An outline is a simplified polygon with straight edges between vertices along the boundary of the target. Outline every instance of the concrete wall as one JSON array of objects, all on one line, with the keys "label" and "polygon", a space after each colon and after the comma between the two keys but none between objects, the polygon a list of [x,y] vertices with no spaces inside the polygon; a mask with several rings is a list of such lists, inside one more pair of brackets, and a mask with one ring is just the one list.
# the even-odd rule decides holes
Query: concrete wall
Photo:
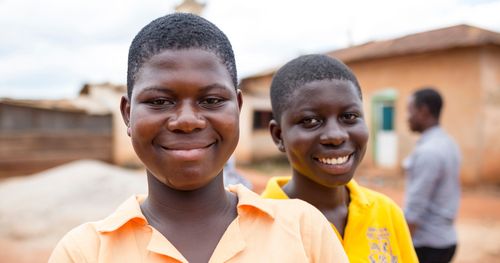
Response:
[{"label": "concrete wall", "polygon": [[112,152],[113,154],[113,163],[118,165],[134,167],[142,166],[142,162],[138,158],[133,148],[129,137],[126,132],[127,127],[126,126],[121,115],[120,106],[121,97],[126,95],[125,87],[117,85],[107,84],[97,84],[95,85],[90,85],[88,93],[85,96],[92,100],[98,101],[108,109],[112,114],[113,138],[112,136],[113,146]]},{"label": "concrete wall", "polygon": [[[410,132],[407,125],[407,114],[406,110],[408,98],[416,88],[426,85],[432,85],[439,89],[445,99],[445,104],[442,114],[441,124],[459,144],[466,164],[462,166],[462,180],[467,183],[474,183],[479,177],[481,148],[477,141],[481,133],[481,127],[484,120],[482,113],[482,92],[480,81],[480,49],[456,49],[452,50],[400,57],[389,58],[358,62],[348,64],[357,76],[363,89],[365,104],[365,111],[367,111],[367,120],[372,119],[368,106],[373,95],[387,88],[395,88],[398,92],[395,108],[395,127],[398,139],[398,164],[411,152],[418,137]],[[365,160],[368,164],[373,164],[372,150],[369,148]],[[369,127],[372,122],[368,122]],[[371,140],[370,147],[373,145]]]},{"label": "concrete wall", "polygon": [[270,101],[268,97],[262,93],[252,93],[248,90],[243,92],[243,106],[240,115],[240,139],[235,152],[236,159],[238,163],[249,163],[255,160],[260,160],[276,156],[280,153],[274,145],[270,135],[268,129],[262,129],[255,131],[253,129],[253,112],[256,110],[260,110],[271,111]]},{"label": "concrete wall", "polygon": [[44,109],[0,103],[0,177],[30,174],[54,167],[61,164],[80,159],[93,159],[112,162],[112,145],[111,140],[112,136],[111,119],[111,114],[97,115],[91,115],[84,112]]},{"label": "concrete wall", "polygon": [[482,95],[483,105],[481,114],[483,118],[480,134],[478,138],[478,143],[482,149],[481,154],[479,158],[480,164],[479,174],[481,175],[481,180],[488,182],[500,182],[500,94],[500,47],[485,47],[480,54],[481,69],[480,82],[483,89]]}]

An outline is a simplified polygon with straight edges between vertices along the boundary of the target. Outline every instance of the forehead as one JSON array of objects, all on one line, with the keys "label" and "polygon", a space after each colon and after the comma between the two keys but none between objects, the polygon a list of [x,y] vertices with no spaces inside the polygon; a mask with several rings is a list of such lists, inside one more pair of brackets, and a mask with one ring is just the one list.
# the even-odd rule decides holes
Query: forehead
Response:
[{"label": "forehead", "polygon": [[321,106],[340,106],[348,104],[362,104],[362,102],[356,87],[351,81],[334,79],[332,80],[322,80],[310,82],[300,86],[293,91],[289,98],[285,108],[295,108],[307,105],[308,107],[316,105]]},{"label": "forehead", "polygon": [[165,50],[159,53],[152,56],[149,60],[144,63],[143,68],[145,67],[167,69],[178,69],[176,68],[192,69],[196,70],[197,69],[210,68],[219,70],[225,68],[221,60],[215,53],[201,49],[197,48],[189,48],[191,49],[169,50]]},{"label": "forehead", "polygon": [[218,56],[212,52],[201,49],[192,48],[194,49],[166,50],[161,52],[153,56],[147,61],[143,65],[137,74],[137,78],[134,87],[133,93],[139,92],[142,88],[154,86],[167,86],[180,85],[205,86],[217,84],[234,90],[234,86],[230,75],[227,69],[223,64]]}]

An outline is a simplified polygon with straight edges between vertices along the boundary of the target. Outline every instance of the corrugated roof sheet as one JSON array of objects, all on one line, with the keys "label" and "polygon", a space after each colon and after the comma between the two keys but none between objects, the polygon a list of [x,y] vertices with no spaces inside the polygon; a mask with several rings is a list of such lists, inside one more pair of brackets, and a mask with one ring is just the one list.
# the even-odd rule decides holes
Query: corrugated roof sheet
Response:
[{"label": "corrugated roof sheet", "polygon": [[500,33],[494,32],[468,25],[459,25],[455,26],[429,31],[408,35],[403,37],[390,40],[369,42],[365,44],[328,52],[328,55],[334,56],[347,63],[348,62],[370,59],[404,55],[421,53],[463,47],[468,47],[486,45],[500,45]]}]

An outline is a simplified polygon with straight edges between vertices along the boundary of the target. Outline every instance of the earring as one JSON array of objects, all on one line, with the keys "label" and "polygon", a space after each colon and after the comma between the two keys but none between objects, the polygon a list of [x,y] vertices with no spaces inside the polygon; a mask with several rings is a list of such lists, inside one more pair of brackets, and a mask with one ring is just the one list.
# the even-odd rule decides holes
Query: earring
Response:
[{"label": "earring", "polygon": [[127,126],[127,133],[129,137],[131,134],[131,130],[130,123],[128,123]]},{"label": "earring", "polygon": [[283,143],[283,142],[280,141],[278,148],[281,152],[285,152],[285,147]]}]

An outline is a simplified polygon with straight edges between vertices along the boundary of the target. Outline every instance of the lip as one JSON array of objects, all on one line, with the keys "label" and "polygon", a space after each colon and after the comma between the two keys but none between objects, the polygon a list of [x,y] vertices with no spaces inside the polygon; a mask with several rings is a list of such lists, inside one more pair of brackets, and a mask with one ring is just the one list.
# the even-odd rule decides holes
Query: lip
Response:
[{"label": "lip", "polygon": [[198,141],[200,142],[194,141],[179,141],[181,142],[172,143],[168,143],[161,145],[161,147],[167,150],[174,150],[172,151],[179,150],[193,150],[206,148],[215,143],[213,142],[206,142]]},{"label": "lip", "polygon": [[181,143],[173,144],[166,146],[160,146],[170,157],[177,159],[181,161],[194,161],[202,159],[207,156],[209,150],[213,147],[215,143]]}]

